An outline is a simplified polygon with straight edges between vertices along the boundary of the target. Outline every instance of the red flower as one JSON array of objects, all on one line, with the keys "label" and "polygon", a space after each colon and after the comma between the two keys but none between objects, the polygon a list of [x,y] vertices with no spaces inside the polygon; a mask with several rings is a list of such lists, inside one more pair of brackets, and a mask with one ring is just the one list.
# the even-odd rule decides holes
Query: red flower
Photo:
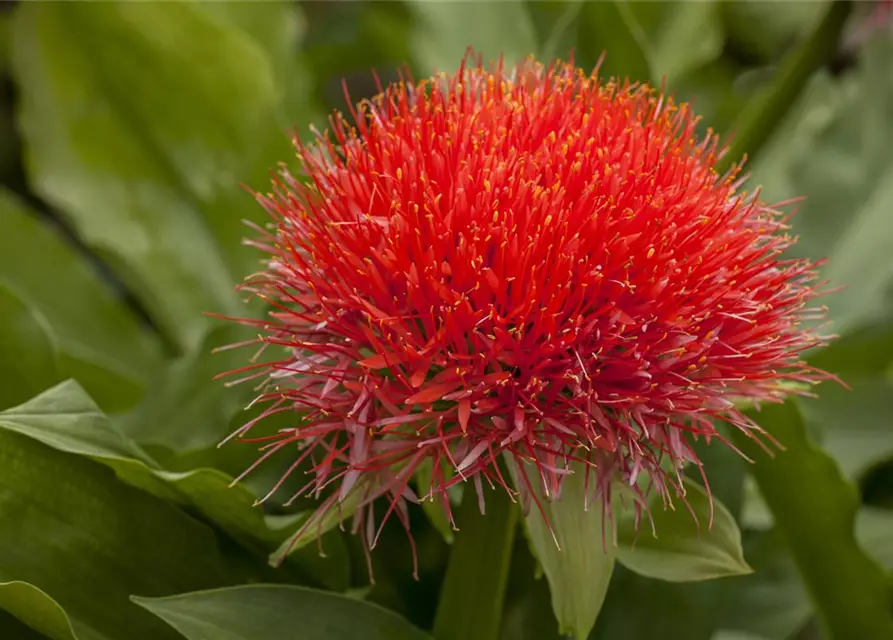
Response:
[{"label": "red flower", "polygon": [[274,220],[255,245],[270,255],[268,268],[245,286],[276,309],[261,325],[260,343],[286,348],[282,361],[254,366],[254,377],[265,376],[266,414],[298,410],[299,425],[268,436],[246,438],[256,423],[247,424],[234,436],[266,443],[264,457],[286,446],[297,447],[295,465],[312,464],[312,478],[302,491],[326,496],[318,514],[335,508],[353,491],[359,504],[356,526],[366,522],[366,544],[375,545],[372,500],[388,495],[391,513],[408,525],[405,502],[417,499],[409,483],[420,464],[430,459],[435,483],[430,494],[451,518],[447,488],[470,478],[481,496],[482,478],[514,491],[496,463],[504,452],[510,464],[535,464],[545,489],[557,495],[571,459],[585,461],[594,472],[593,493],[607,500],[609,483],[621,482],[641,491],[638,477],[648,477],[657,491],[679,490],[676,472],[684,461],[700,465],[691,445],[696,437],[719,437],[712,421],[721,419],[752,435],[761,430],[738,411],[732,399],[771,401],[783,398],[788,381],[813,382],[826,376],[801,362],[800,353],[823,342],[800,323],[821,312],[804,307],[813,296],[814,264],[781,255],[793,243],[780,212],[739,191],[736,169],[721,177],[713,168],[721,152],[714,134],[697,140],[692,112],[645,85],[600,81],[569,64],[485,69],[479,62],[433,80],[393,85],[353,114],[354,126],[338,115],[332,121],[334,140],[322,134],[313,146],[296,143],[307,184],[283,171],[270,194],[257,196]]}]

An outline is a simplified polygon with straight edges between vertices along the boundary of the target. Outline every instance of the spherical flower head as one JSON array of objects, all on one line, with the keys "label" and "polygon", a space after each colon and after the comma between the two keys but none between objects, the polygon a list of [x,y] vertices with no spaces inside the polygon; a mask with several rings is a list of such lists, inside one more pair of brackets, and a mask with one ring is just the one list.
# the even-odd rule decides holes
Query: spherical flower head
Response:
[{"label": "spherical flower head", "polygon": [[[813,383],[826,376],[804,364],[799,355],[824,341],[803,324],[822,311],[806,307],[815,293],[815,264],[783,255],[792,244],[782,213],[741,190],[736,168],[721,176],[714,168],[722,152],[714,135],[698,138],[692,111],[645,85],[602,80],[569,64],[538,65],[530,61],[510,70],[467,58],[456,73],[416,83],[400,82],[358,106],[350,121],[338,115],[312,145],[295,142],[305,180],[283,170],[270,193],[257,198],[273,219],[254,244],[268,255],[267,268],[244,286],[273,306],[257,341],[286,353],[282,359],[249,367],[263,382],[264,415],[294,411],[295,426],[269,435],[247,437],[263,420],[247,424],[233,435],[265,444],[261,460],[288,446],[296,450],[292,471],[304,464],[311,480],[299,491],[321,497],[317,520],[348,502],[371,547],[381,526],[372,519],[372,501],[386,496],[387,511],[408,526],[407,501],[434,499],[452,520],[449,488],[467,480],[481,497],[484,481],[516,494],[558,496],[573,461],[592,475],[590,498],[609,504],[612,485],[626,485],[643,500],[648,490],[681,495],[680,466],[700,463],[691,444],[700,437],[721,439],[713,422],[722,421],[757,438],[760,428],[738,410],[740,400],[779,401],[794,383]],[[434,478],[422,493],[414,491],[413,476],[423,463]]]}]

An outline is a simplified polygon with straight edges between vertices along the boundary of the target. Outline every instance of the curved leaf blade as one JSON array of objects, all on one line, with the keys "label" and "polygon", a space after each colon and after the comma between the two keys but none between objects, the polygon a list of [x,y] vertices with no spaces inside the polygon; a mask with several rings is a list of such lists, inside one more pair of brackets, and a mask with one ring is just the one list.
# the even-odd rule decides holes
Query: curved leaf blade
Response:
[{"label": "curved leaf blade", "polygon": [[[132,593],[161,594],[218,586],[239,578],[229,573],[211,530],[162,500],[119,482],[111,471],[83,457],[61,452],[29,437],[0,428],[0,513],[0,582],[25,581],[42,590],[66,611],[82,640],[174,640],[176,634],[127,600]],[[16,615],[23,620],[46,613],[46,601],[30,602],[38,609],[24,612],[29,601],[18,600]]]},{"label": "curved leaf blade", "polygon": [[251,38],[191,4],[105,3],[24,5],[17,11],[13,62],[21,94],[20,118],[31,178],[38,193],[69,215],[86,244],[110,258],[173,342],[185,351],[197,345],[209,322],[202,312],[245,313],[233,292],[233,284],[254,265],[255,253],[240,243],[245,231],[241,220],[251,201],[239,182],[257,179],[276,158],[266,157],[275,143],[278,155],[288,144],[278,124],[280,96],[267,55]]},{"label": "curved leaf blade", "polygon": [[[135,402],[138,391],[160,363],[161,349],[158,339],[141,328],[136,318],[82,257],[57,233],[41,221],[10,193],[0,188],[0,283],[16,294],[33,313],[42,317],[60,353],[61,376],[78,378],[107,410],[120,410]],[[33,395],[61,378],[48,382],[28,396]]]},{"label": "curved leaf blade", "polygon": [[416,24],[411,35],[411,47],[415,60],[426,77],[435,71],[451,73],[457,69],[469,45],[484,57],[485,63],[502,55],[507,66],[513,65],[536,53],[538,48],[536,33],[524,3],[519,0],[491,1],[475,3],[461,2],[430,2],[422,0],[411,0],[408,4],[416,18]]},{"label": "curved leaf blade", "polygon": [[[614,567],[616,550],[612,542],[609,525],[604,520],[601,505],[596,503],[585,510],[586,498],[585,470],[579,463],[571,466],[574,472],[565,479],[560,500],[551,500],[540,491],[535,469],[528,465],[523,469],[544,512],[533,504],[525,518],[526,530],[535,556],[542,566],[550,587],[553,610],[562,632],[578,639],[585,639],[593,627],[606,595]],[[510,465],[516,485],[523,478],[518,478],[514,466]]]},{"label": "curved leaf blade", "polygon": [[866,555],[854,537],[854,528],[859,502],[855,488],[842,475],[833,459],[812,442],[807,433],[801,414],[793,400],[784,404],[764,407],[754,418],[787,449],[771,459],[753,441],[740,432],[733,433],[734,444],[756,462],[750,469],[773,516],[778,531],[786,543],[817,612],[830,637],[837,638],[859,637],[872,640],[893,637],[893,616],[890,609],[889,580],[881,568]]},{"label": "curved leaf blade", "polygon": [[164,620],[189,640],[280,640],[296,636],[296,630],[300,629],[300,640],[353,640],[358,637],[367,640],[431,640],[428,636],[394,613],[375,605],[339,595],[295,586],[275,585],[249,585],[185,594],[162,598],[132,597],[134,602]]},{"label": "curved leaf blade", "polygon": [[28,308],[17,296],[0,284],[0,368],[4,373],[3,383],[0,387],[0,408],[11,406],[23,401],[59,380],[59,366],[57,352],[45,319]]},{"label": "curved leaf blade", "polygon": [[90,640],[98,637],[89,629],[70,619],[68,615],[58,603],[40,589],[26,582],[18,581],[0,583],[0,608],[14,615],[31,628],[54,640]]},{"label": "curved leaf blade", "polygon": [[713,497],[713,525],[708,529],[711,513],[711,500],[706,491],[694,481],[687,478],[683,480],[689,509],[680,503],[669,509],[662,508],[658,497],[651,506],[654,534],[638,532],[631,518],[622,518],[618,524],[618,560],[628,568],[641,575],[671,582],[686,582],[749,574],[752,570],[744,560],[740,532],[734,518],[722,503]]}]

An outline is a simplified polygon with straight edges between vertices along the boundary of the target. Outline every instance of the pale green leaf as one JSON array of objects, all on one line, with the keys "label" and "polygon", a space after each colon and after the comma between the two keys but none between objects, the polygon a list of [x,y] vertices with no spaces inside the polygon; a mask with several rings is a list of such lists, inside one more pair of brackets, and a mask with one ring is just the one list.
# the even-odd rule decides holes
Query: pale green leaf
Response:
[{"label": "pale green leaf", "polygon": [[649,521],[645,517],[640,531],[636,530],[634,521],[630,518],[621,518],[618,524],[618,561],[638,574],[673,582],[695,581],[751,573],[751,569],[744,560],[740,532],[734,518],[719,500],[712,499],[712,527],[711,522],[711,500],[704,488],[686,477],[684,481],[686,507],[681,499],[674,500],[674,507],[663,509],[659,498],[655,498],[650,506],[654,529],[654,535],[649,529]]},{"label": "pale green leaf", "polygon": [[180,632],[188,640],[283,640],[290,638],[305,640],[431,640],[429,636],[395,614],[375,605],[344,596],[294,586],[278,585],[250,585],[158,598],[133,597],[135,602],[158,616]]}]

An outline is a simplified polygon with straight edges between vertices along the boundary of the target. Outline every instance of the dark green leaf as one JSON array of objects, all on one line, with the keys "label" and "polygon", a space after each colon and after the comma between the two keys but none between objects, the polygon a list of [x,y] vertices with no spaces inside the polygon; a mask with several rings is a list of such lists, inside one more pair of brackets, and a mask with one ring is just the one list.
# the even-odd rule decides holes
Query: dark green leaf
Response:
[{"label": "dark green leaf", "polygon": [[423,0],[411,0],[408,4],[416,17],[417,23],[411,35],[412,50],[416,62],[426,75],[433,73],[435,69],[439,72],[454,72],[457,68],[470,45],[488,61],[503,55],[506,65],[511,65],[537,53],[538,46],[535,32],[523,2],[516,0],[474,2],[430,2]]},{"label": "dark green leaf", "polygon": [[650,506],[654,528],[654,536],[648,529],[647,519],[642,526],[643,530],[638,532],[631,517],[621,518],[618,524],[618,560],[630,569],[644,576],[675,582],[695,581],[751,573],[751,569],[744,560],[740,532],[734,518],[720,501],[714,498],[712,502],[712,527],[711,522],[711,501],[706,491],[694,481],[686,478],[684,484],[688,508],[678,499],[673,508],[663,508],[659,497],[655,497]]},{"label": "dark green leaf", "polygon": [[659,84],[665,79],[674,90],[677,79],[689,72],[715,60],[721,52],[723,43],[719,4],[715,2],[638,2],[628,4],[629,8],[644,32],[647,45],[644,49],[650,64],[652,75],[649,79]]},{"label": "dark green leaf", "polygon": [[[76,377],[110,411],[124,410],[134,404],[143,385],[158,367],[160,360],[160,342],[139,326],[135,317],[74,249],[47,225],[42,223],[8,192],[0,190],[0,282],[19,297],[34,315],[41,317],[60,353],[61,377]],[[34,391],[33,395],[61,378],[55,378]]]},{"label": "dark green leaf", "polygon": [[282,534],[273,532],[265,524],[261,510],[253,507],[255,498],[242,484],[229,488],[232,479],[216,469],[200,469],[182,473],[169,472],[159,468],[151,458],[137,446],[120,435],[98,408],[75,382],[65,382],[22,405],[0,412],[0,428],[26,435],[60,451],[89,457],[111,468],[121,480],[162,498],[193,506],[232,535],[243,540],[260,540],[270,545],[280,543]]},{"label": "dark green leaf", "polygon": [[[603,518],[603,510],[600,502],[585,508],[587,503],[585,471],[582,465],[573,465],[574,473],[565,479],[559,499],[550,499],[539,491],[540,482],[533,469],[526,469],[530,486],[536,491],[542,511],[533,504],[525,519],[529,540],[548,580],[552,597],[553,610],[563,633],[585,639],[594,625],[606,593],[614,566],[616,549],[612,543],[610,526]],[[524,478],[516,478],[515,483],[524,482]]]},{"label": "dark green leaf", "polygon": [[58,381],[60,376],[58,357],[46,319],[41,315],[28,309],[22,301],[0,283],[0,369],[4,374],[3,384],[0,388],[0,409],[20,403]]},{"label": "dark green leaf", "polygon": [[772,62],[813,27],[827,8],[828,0],[820,0],[809,2],[778,2],[774,0],[734,0],[717,4],[721,9],[725,29],[731,46],[737,52],[753,57],[758,61]]},{"label": "dark green leaf", "polygon": [[806,624],[812,613],[812,607],[800,581],[796,569],[777,532],[772,530],[747,532],[744,539],[745,554],[755,569],[754,574],[729,579],[723,583],[727,591],[718,618],[721,627],[749,633],[772,640],[787,640]]},{"label": "dark green leaf", "polygon": [[309,124],[320,121],[319,107],[312,98],[312,72],[300,50],[307,26],[301,5],[289,0],[268,0],[262,3],[242,2],[200,2],[200,7],[224,21],[227,25],[241,30],[251,37],[257,45],[264,49],[271,64],[277,86],[284,94],[283,116],[282,124],[289,129],[296,128],[300,131],[307,130]]},{"label": "dark green leaf", "polygon": [[167,364],[149,386],[144,399],[138,407],[119,421],[127,435],[144,446],[162,446],[179,453],[216,446],[229,433],[231,421],[252,398],[254,385],[249,383],[230,388],[221,380],[213,380],[217,374],[245,366],[252,353],[246,348],[213,353],[213,349],[247,339],[243,328],[235,325],[225,325],[216,328],[207,335],[197,350]]},{"label": "dark green leaf", "polygon": [[275,159],[258,155],[270,152],[270,139],[286,140],[277,126],[280,97],[265,52],[242,32],[228,27],[191,4],[111,3],[92,4],[42,3],[21,6],[16,15],[14,66],[21,91],[21,127],[26,140],[31,179],[38,193],[70,215],[83,239],[125,270],[121,272],[172,339],[183,348],[194,346],[208,325],[203,311],[243,314],[232,291],[233,284],[256,263],[256,253],[241,245],[244,211],[259,211],[239,184],[263,172]]},{"label": "dark green leaf", "polygon": [[434,625],[434,637],[438,640],[490,640],[498,638],[517,522],[518,508],[501,486],[485,493],[486,514],[481,514],[476,492],[467,485],[456,517],[458,529],[443,584]]},{"label": "dark green leaf", "polygon": [[600,70],[602,76],[612,76],[646,82],[651,80],[652,72],[647,53],[647,37],[632,11],[626,2],[611,0],[600,2],[585,2],[578,21],[577,50],[577,62],[584,70],[589,71],[604,53],[606,56]]},{"label": "dark green leaf", "polygon": [[[118,433],[89,397],[73,382],[66,382],[19,406],[0,413],[0,428],[26,435],[60,451],[88,457],[111,468],[120,480],[159,497],[196,510],[222,530],[260,555],[287,543],[282,543],[299,525],[279,522],[277,526],[269,526],[253,493],[242,483],[233,485],[233,478],[214,468],[193,469],[183,472],[172,472],[162,469],[141,449]],[[349,579],[349,562],[343,541],[334,533],[323,540],[326,557],[320,557],[315,546],[303,548],[311,541],[316,541],[318,529],[314,526],[295,547],[289,565],[314,584],[337,589],[347,588]]]},{"label": "dark green leaf", "polygon": [[[0,428],[0,513],[0,582],[25,581],[42,590],[66,611],[82,640],[162,640],[176,637],[169,629],[128,601],[130,593],[161,594],[218,586],[230,580],[211,530],[163,501],[119,482],[111,471],[88,459],[56,450],[29,437]],[[3,604],[16,607],[14,612],[22,621],[46,616],[46,599],[7,597]],[[62,634],[53,640],[71,640]]]},{"label": "dark green leaf", "polygon": [[893,510],[870,507],[863,507],[857,516],[855,528],[856,538],[866,551],[887,569],[893,571]]},{"label": "dark green leaf", "polygon": [[722,583],[708,582],[682,584],[672,583],[640,576],[620,565],[615,568],[609,590],[590,640],[640,640],[644,638],[653,638],[657,640],[712,640],[717,603]]},{"label": "dark green leaf", "polygon": [[281,640],[298,637],[302,640],[424,640],[429,637],[395,614],[377,606],[351,598],[294,586],[251,585],[158,598],[133,597],[134,601],[167,622],[189,640]]},{"label": "dark green leaf", "polygon": [[750,439],[740,432],[732,434],[735,444],[756,462],[750,469],[785,541],[817,610],[817,614],[831,637],[877,639],[893,637],[893,619],[890,609],[888,580],[879,566],[864,553],[854,539],[853,529],[859,501],[855,488],[844,479],[834,461],[810,440],[796,405],[790,401],[783,406],[765,406],[755,419],[787,449],[771,459]]},{"label": "dark green leaf", "polygon": [[88,640],[96,636],[94,632],[77,621],[72,621],[58,603],[41,590],[27,582],[13,581],[0,583],[0,608],[18,616],[31,628],[54,640]]}]

